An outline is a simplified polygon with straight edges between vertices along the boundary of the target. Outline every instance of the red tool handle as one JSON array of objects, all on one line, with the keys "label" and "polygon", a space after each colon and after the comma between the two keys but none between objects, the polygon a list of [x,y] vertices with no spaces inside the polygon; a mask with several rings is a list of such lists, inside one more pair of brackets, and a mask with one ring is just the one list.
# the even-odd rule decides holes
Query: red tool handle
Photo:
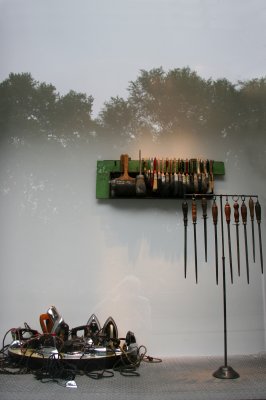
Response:
[{"label": "red tool handle", "polygon": [[241,206],[241,211],[242,221],[244,225],[247,223],[247,208],[245,202],[244,204],[244,199]]},{"label": "red tool handle", "polygon": [[235,201],[234,206],[234,215],[235,223],[238,224],[239,222],[239,205],[237,201]]},{"label": "red tool handle", "polygon": [[217,225],[218,217],[218,208],[216,203],[214,200],[212,207],[212,211],[213,221],[214,225]]},{"label": "red tool handle", "polygon": [[256,215],[257,223],[261,223],[261,207],[259,202],[258,199],[255,205],[255,211]]},{"label": "red tool handle", "polygon": [[52,320],[50,315],[46,313],[47,314],[41,314],[40,317],[40,323],[43,333],[50,333],[54,324]]},{"label": "red tool handle", "polygon": [[196,201],[194,200],[192,200],[192,219],[193,223],[196,223],[197,219],[197,208]]},{"label": "red tool handle", "polygon": [[250,196],[249,202],[249,206],[251,221],[255,220],[254,219],[254,202],[252,198]]},{"label": "red tool handle", "polygon": [[224,211],[225,210],[226,221],[229,225],[230,222],[231,210],[230,203],[229,205],[228,200],[225,205]]}]

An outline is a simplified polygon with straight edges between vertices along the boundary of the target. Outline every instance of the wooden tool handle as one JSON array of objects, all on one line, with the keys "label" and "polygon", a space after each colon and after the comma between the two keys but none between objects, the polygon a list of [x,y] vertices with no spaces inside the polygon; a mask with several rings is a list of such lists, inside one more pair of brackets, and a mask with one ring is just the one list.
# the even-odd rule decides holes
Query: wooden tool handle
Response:
[{"label": "wooden tool handle", "polygon": [[207,216],[207,200],[204,196],[202,199],[202,204],[203,218],[206,218]]},{"label": "wooden tool handle", "polygon": [[192,219],[193,223],[196,223],[197,219],[197,208],[196,201],[194,200],[192,200]]},{"label": "wooden tool handle", "polygon": [[241,212],[242,220],[243,224],[246,224],[247,222],[247,208],[245,203],[244,202],[243,200],[241,207]]},{"label": "wooden tool handle", "polygon": [[251,221],[255,220],[254,219],[254,202],[252,198],[250,196],[249,202],[249,206]]},{"label": "wooden tool handle", "polygon": [[218,220],[218,208],[216,203],[214,200],[212,207],[212,211],[213,221],[214,225],[216,225]]},{"label": "wooden tool handle", "polygon": [[122,159],[123,167],[124,176],[128,176],[128,156],[129,155],[126,154],[122,155]]},{"label": "wooden tool handle", "polygon": [[239,222],[239,205],[237,201],[235,201],[234,206],[234,215],[235,223],[238,224]]},{"label": "wooden tool handle", "polygon": [[183,216],[184,223],[186,226],[188,219],[187,214],[188,216],[188,204],[185,200],[182,204]]},{"label": "wooden tool handle", "polygon": [[229,205],[228,200],[225,205],[224,211],[225,209],[226,222],[229,223],[230,223],[231,210],[230,203]]},{"label": "wooden tool handle", "polygon": [[257,223],[261,223],[261,207],[259,202],[258,199],[255,205],[255,211],[256,215]]}]

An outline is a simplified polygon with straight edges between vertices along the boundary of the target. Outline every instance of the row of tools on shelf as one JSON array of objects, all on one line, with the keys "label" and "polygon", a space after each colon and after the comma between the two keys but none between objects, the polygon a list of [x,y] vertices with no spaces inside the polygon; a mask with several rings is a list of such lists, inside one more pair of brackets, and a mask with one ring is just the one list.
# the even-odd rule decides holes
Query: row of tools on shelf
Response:
[{"label": "row of tools on shelf", "polygon": [[129,163],[127,154],[122,154],[120,160],[124,172],[121,176],[111,179],[110,186],[111,197],[130,197],[134,196],[141,197],[170,197],[183,198],[185,194],[199,193],[203,194],[208,193],[213,193],[214,188],[213,167],[213,161],[206,159],[175,159],[168,158],[164,159],[154,157],[147,159],[141,158],[141,153],[139,150],[139,173],[135,177],[133,173],[129,174]]},{"label": "row of tools on shelf", "polygon": [[[248,241],[247,230],[248,214],[246,202],[247,197],[249,197],[248,204],[251,224],[252,236],[252,244],[253,262],[255,262],[255,244],[254,221],[256,216],[258,229],[261,273],[263,273],[263,257],[261,231],[261,207],[257,196],[233,195],[232,198],[233,202],[234,220],[236,236],[236,249],[238,272],[239,277],[240,275],[240,242],[239,235],[240,213],[244,230],[245,253],[247,280],[248,285],[249,283],[249,262]],[[196,229],[198,209],[198,202],[201,201],[202,216],[204,223],[204,237],[205,259],[207,263],[207,242],[207,198],[201,196],[198,200],[196,195],[192,195],[191,210],[192,219],[194,234],[194,245],[195,271],[196,284],[198,281],[197,244],[197,233]],[[222,251],[223,263],[224,261],[224,242],[223,223],[224,215],[227,228],[228,247],[231,282],[233,284],[233,272],[232,249],[231,233],[230,228],[232,207],[229,203],[229,195],[220,195],[220,206],[222,242]],[[212,218],[214,227],[215,249],[216,282],[218,285],[218,240],[217,236],[218,214],[218,206],[216,202],[217,196],[213,195],[212,198]],[[182,204],[184,227],[184,267],[185,279],[187,275],[187,237],[188,215],[189,206],[187,200],[184,200]],[[226,198],[224,209],[223,208],[222,197]],[[256,202],[254,203],[253,197],[256,197]],[[242,202],[240,207],[239,203],[239,198]]]}]

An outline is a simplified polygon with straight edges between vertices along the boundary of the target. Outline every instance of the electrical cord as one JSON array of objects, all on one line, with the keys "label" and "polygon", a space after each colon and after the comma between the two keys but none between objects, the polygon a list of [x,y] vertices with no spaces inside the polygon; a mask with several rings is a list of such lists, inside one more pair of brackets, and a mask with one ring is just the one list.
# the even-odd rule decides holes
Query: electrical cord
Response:
[{"label": "electrical cord", "polygon": [[[23,329],[11,329],[8,330],[4,336],[0,353],[0,374],[34,374],[36,379],[43,383],[54,382],[65,387],[67,381],[74,380],[76,375],[85,375],[92,379],[97,380],[113,377],[116,371],[126,377],[139,377],[140,373],[136,370],[140,367],[141,362],[152,363],[158,363],[163,361],[159,358],[153,357],[147,355],[147,348],[143,345],[133,348],[132,351],[125,346],[118,346],[121,353],[117,360],[112,367],[112,371],[107,369],[91,371],[89,363],[85,368],[80,369],[76,366],[67,362],[59,352],[62,348],[64,344],[63,340],[57,336],[52,335],[47,333],[43,334],[38,333],[32,337],[25,339],[21,336],[21,331],[23,334]],[[10,332],[16,332],[18,339],[20,343],[21,357],[17,360],[11,358],[8,353],[9,344],[5,344],[6,338]],[[105,337],[100,332],[99,339],[101,343],[105,340],[108,345],[108,349],[117,355],[118,344],[122,339],[112,339]],[[53,345],[58,351],[46,358],[40,348],[44,343]],[[37,369],[32,367],[31,359],[37,354],[43,358],[42,367]],[[26,331],[32,331],[29,326],[25,322],[25,327]],[[80,358],[81,360],[85,353],[85,347]],[[94,340],[99,340],[95,336]]]}]

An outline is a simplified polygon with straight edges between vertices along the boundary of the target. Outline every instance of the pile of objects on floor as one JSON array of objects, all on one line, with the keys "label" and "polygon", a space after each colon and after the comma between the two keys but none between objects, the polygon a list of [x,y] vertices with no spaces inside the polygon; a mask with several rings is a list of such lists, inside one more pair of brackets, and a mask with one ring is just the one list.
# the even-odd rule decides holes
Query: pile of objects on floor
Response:
[{"label": "pile of objects on floor", "polygon": [[[146,356],[146,350],[145,346],[138,347],[134,333],[128,331],[125,338],[119,338],[117,325],[112,317],[107,318],[102,328],[95,314],[91,315],[86,324],[70,329],[55,307],[51,306],[46,313],[40,315],[41,333],[34,329],[30,328],[28,324],[24,322],[24,328],[12,328],[6,334],[3,341],[3,347],[1,351],[0,368],[0,373],[22,373],[34,371],[38,379],[58,379],[73,380],[77,373],[87,374],[92,377],[99,378],[113,374],[109,369],[117,370],[124,374],[134,375],[138,374],[136,370],[140,363]],[[12,336],[12,342],[5,346],[5,339],[10,332]],[[148,357],[148,362],[154,359]]]}]

